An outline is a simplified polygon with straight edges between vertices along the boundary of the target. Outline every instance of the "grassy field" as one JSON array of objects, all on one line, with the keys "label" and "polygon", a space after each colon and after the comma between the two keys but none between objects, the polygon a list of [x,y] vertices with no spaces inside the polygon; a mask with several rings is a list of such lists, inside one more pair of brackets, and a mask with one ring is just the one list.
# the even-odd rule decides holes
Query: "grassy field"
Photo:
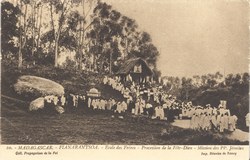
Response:
[{"label": "grassy field", "polygon": [[[156,120],[152,120],[145,117],[133,117],[128,115],[123,119],[111,118],[112,113],[87,113],[83,111],[78,111],[74,113],[68,113],[60,115],[31,113],[27,111],[28,103],[20,102],[2,97],[1,116],[1,144],[122,144],[153,145],[157,144],[161,145],[166,144],[191,144],[249,144],[246,142],[240,142],[226,139],[222,135],[209,132],[200,132],[176,127],[165,121]],[[162,136],[161,133],[162,129],[166,129],[167,133]]]}]

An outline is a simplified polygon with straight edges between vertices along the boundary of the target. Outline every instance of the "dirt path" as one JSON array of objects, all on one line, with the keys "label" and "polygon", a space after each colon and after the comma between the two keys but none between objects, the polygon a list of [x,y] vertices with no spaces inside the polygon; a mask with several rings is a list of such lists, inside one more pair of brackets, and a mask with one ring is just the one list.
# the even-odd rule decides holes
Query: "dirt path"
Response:
[{"label": "dirt path", "polygon": [[[226,135],[227,138],[234,140],[238,140],[243,142],[245,141],[249,141],[249,133],[247,132],[245,132],[239,129],[236,129],[235,131],[230,134]],[[190,120],[174,120],[176,121],[171,124],[174,126],[176,126],[187,129],[188,128],[190,128]]]}]

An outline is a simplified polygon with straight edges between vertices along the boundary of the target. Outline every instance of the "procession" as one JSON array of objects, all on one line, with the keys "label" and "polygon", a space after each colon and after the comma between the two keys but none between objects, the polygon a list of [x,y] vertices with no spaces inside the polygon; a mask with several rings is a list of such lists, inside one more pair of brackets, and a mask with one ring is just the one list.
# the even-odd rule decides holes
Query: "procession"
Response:
[{"label": "procession", "polygon": [[[130,87],[125,87],[117,76],[113,77],[114,78],[105,76],[103,79],[103,84],[108,86],[115,90],[120,92],[123,95],[124,99],[123,101],[117,101],[111,98],[109,99],[103,99],[100,94],[96,88],[91,88],[87,95],[77,95],[71,94],[59,97],[51,95],[44,97],[45,108],[51,107],[51,105],[63,107],[66,112],[69,112],[74,110],[81,109],[88,111],[97,112],[103,112],[107,111],[113,113],[111,118],[115,118],[124,119],[127,115],[136,116],[142,116],[146,117],[150,119],[155,119],[172,122],[176,119],[182,120],[183,119],[190,119],[190,128],[194,130],[202,130],[207,131],[209,130],[222,133],[226,131],[231,132],[235,131],[237,122],[238,119],[236,115],[231,115],[229,109],[227,109],[225,100],[220,103],[217,107],[208,104],[204,106],[199,105],[197,106],[193,105],[191,101],[187,102],[181,102],[174,96],[162,92],[161,87],[147,88],[143,85],[136,85],[132,82]],[[250,123],[249,122],[248,117],[246,114],[246,124]],[[132,81],[131,77],[129,80]]]}]

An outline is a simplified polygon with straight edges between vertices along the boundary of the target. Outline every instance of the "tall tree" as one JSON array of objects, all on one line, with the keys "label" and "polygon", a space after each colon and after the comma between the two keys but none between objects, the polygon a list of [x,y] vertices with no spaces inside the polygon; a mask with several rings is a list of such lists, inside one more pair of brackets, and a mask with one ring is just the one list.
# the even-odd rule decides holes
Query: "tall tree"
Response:
[{"label": "tall tree", "polygon": [[23,63],[23,56],[22,51],[24,46],[25,46],[27,38],[28,25],[27,16],[27,10],[29,2],[29,0],[21,0],[17,2],[17,6],[20,10],[21,12],[19,13],[18,20],[19,34],[19,38],[18,45],[19,43],[18,56],[18,68],[21,68]]},{"label": "tall tree", "polygon": [[17,48],[15,45],[15,39],[19,38],[18,37],[18,25],[17,27],[18,19],[18,13],[20,12],[19,8],[14,6],[12,3],[5,1],[6,2],[1,2],[1,47],[2,45],[1,49],[3,57],[4,58],[11,53],[14,54],[16,51],[17,53]]},{"label": "tall tree", "polygon": [[64,26],[66,21],[66,17],[70,10],[72,6],[72,0],[64,0],[60,1],[48,0],[48,2],[50,14],[51,25],[53,33],[54,39],[54,66],[57,67],[58,67],[58,62],[59,46],[59,42],[62,32]]},{"label": "tall tree", "polygon": [[78,29],[79,37],[78,45],[79,51],[78,49],[79,59],[79,69],[83,69],[82,68],[83,55],[86,55],[85,52],[87,49],[88,45],[90,41],[86,39],[87,30],[90,28],[93,23],[93,22],[90,17],[93,10],[95,6],[96,0],[79,0],[80,2],[80,10],[82,11],[78,13],[80,13],[79,26],[79,31]]},{"label": "tall tree", "polygon": [[[35,64],[35,52],[37,52],[40,39],[41,26],[42,14],[42,4],[40,0],[32,0],[30,1],[31,11],[31,43],[31,55],[33,60],[33,64]],[[38,11],[41,10],[40,12]]]}]

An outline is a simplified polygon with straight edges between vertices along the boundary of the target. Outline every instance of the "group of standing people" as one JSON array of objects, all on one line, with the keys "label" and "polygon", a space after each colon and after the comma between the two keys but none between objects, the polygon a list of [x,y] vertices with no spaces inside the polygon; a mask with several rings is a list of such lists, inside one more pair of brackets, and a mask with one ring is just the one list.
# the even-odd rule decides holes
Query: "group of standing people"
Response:
[{"label": "group of standing people", "polygon": [[55,95],[48,95],[44,97],[44,107],[47,108],[61,108],[61,110],[65,110],[62,112],[66,111],[75,110],[75,109],[85,105],[86,101],[86,97],[82,95],[66,94],[68,95],[63,95],[59,96]]},{"label": "group of standing people", "polygon": [[[45,102],[45,106],[60,106],[66,110],[81,108],[85,108],[89,110],[98,111],[96,110],[104,111],[104,110],[113,112],[113,117],[124,118],[125,112],[134,115],[134,116],[143,115],[153,119],[167,120],[172,122],[176,119],[181,119],[186,118],[190,119],[190,128],[197,130],[212,130],[222,132],[227,131],[235,131],[238,117],[230,114],[230,110],[226,109],[220,105],[217,107],[213,107],[209,104],[205,106],[196,106],[192,105],[192,102],[182,103],[177,100],[175,96],[169,95],[161,91],[161,87],[146,87],[143,85],[135,85],[133,82],[131,86],[126,86],[120,82],[119,76],[113,78],[105,76],[103,80],[103,84],[110,86],[115,90],[119,91],[123,96],[125,100],[117,101],[111,98],[106,99],[99,97],[91,97],[80,95],[69,94],[60,96],[56,96],[50,95],[44,98]],[[249,117],[248,119],[248,125],[249,123]]]},{"label": "group of standing people", "polygon": [[207,107],[195,106],[193,107],[195,108],[191,119],[190,124],[190,128],[197,130],[203,130],[207,131],[210,130],[222,132],[226,131],[230,131],[232,132],[236,130],[236,126],[237,122],[238,119],[236,115],[230,115],[230,110],[226,109],[221,107],[215,108],[210,107],[210,105],[205,106]]},{"label": "group of standing people", "polygon": [[121,79],[118,76],[110,77],[105,76],[103,80],[103,84],[109,86],[113,89],[120,92],[122,94],[128,105],[128,112],[129,112],[133,115],[137,116],[138,115],[145,115],[153,119],[158,119],[165,120],[174,121],[174,119],[178,117],[181,111],[181,106],[179,102],[178,104],[176,97],[169,95],[164,92],[160,86],[149,87],[144,84],[140,85],[133,82],[129,85],[123,85],[125,84],[121,83]]}]

